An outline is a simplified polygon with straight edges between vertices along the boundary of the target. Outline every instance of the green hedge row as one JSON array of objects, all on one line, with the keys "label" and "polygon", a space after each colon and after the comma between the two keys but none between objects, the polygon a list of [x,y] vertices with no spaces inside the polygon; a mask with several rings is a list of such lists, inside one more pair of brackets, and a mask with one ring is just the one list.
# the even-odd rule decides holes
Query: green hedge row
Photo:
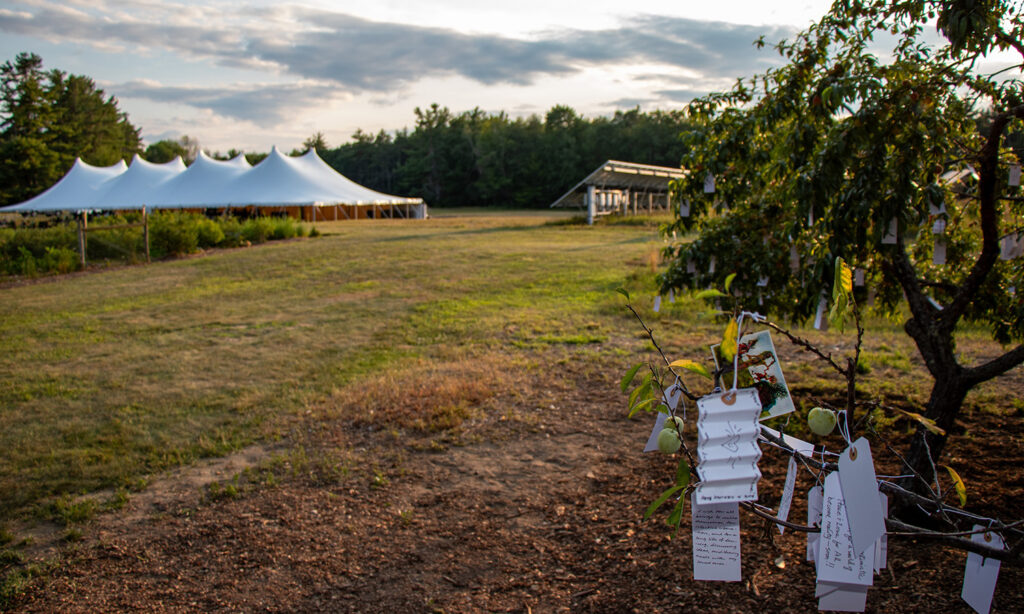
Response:
[{"label": "green hedge row", "polygon": [[[307,228],[297,220],[286,217],[239,219],[233,217],[209,218],[200,214],[184,212],[155,212],[149,216],[150,255],[152,259],[180,256],[215,247],[236,247],[307,235]],[[30,277],[45,274],[70,272],[79,268],[77,225],[74,221],[65,221],[49,227],[0,228],[0,275]],[[104,229],[141,221],[141,213],[120,214],[90,217],[87,238],[87,262],[122,262],[132,264],[145,261],[145,245],[142,227]],[[308,234],[316,236],[316,229],[311,229]]]}]

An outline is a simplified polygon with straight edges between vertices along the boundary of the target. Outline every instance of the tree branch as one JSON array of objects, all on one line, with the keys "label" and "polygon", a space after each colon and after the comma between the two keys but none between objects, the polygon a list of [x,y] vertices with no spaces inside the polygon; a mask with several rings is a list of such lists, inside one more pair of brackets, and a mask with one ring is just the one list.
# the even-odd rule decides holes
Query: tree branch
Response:
[{"label": "tree branch", "polygon": [[996,358],[976,367],[968,368],[964,369],[963,374],[971,387],[979,383],[986,381],[1004,373],[1007,371],[1024,363],[1024,344],[1020,344],[1013,349]]}]

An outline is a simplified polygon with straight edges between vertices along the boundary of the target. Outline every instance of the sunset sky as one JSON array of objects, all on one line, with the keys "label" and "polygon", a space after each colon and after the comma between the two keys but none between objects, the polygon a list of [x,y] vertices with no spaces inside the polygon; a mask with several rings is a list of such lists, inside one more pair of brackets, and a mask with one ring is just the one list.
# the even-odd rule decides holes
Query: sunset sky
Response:
[{"label": "sunset sky", "polygon": [[316,131],[322,131],[332,146],[346,142],[357,128],[372,132],[414,126],[414,108],[437,103],[458,112],[478,107],[488,112],[505,111],[514,117],[544,113],[555,104],[567,104],[589,118],[623,109],[677,109],[695,96],[729,87],[737,77],[752,75],[780,62],[773,49],[756,50],[751,43],[763,34],[770,43],[786,38],[824,14],[830,3],[820,0],[781,3],[736,1],[567,2],[527,0],[489,4],[466,0],[423,2],[372,1],[222,2],[67,0],[9,0],[0,7],[0,51],[4,62],[27,50],[42,56],[45,66],[92,77],[107,94],[113,94],[148,143],[187,134],[211,151],[265,151],[275,144],[288,151]]}]

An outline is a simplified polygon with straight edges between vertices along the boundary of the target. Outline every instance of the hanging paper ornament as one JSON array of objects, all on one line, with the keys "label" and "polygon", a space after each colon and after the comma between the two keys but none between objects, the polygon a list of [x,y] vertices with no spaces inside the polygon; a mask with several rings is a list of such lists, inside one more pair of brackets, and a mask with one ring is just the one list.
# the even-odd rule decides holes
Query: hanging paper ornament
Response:
[{"label": "hanging paper ornament", "polygon": [[709,171],[706,176],[704,180],[704,193],[714,193],[716,189],[715,186],[715,178],[713,174]]},{"label": "hanging paper ornament", "polygon": [[699,504],[708,504],[757,500],[757,484],[761,476],[757,463],[762,453],[756,441],[760,431],[758,420],[761,411],[761,405],[756,389],[747,388],[708,395],[698,400],[698,472],[702,480],[696,486],[695,501]]},{"label": "hanging paper ornament", "polygon": [[946,264],[946,242],[944,238],[940,236],[934,238],[933,251],[933,264],[938,265],[942,265]]}]

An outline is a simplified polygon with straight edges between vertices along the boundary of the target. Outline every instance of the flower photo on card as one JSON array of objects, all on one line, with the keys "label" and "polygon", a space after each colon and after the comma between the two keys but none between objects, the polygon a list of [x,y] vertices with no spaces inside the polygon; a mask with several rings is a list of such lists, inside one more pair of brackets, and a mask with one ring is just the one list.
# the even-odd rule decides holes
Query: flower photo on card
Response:
[{"label": "flower photo on card", "polygon": [[[762,408],[760,421],[793,412],[795,408],[779,362],[775,347],[768,329],[743,336],[739,341],[738,353],[740,373],[737,387],[757,389]],[[717,344],[710,347],[717,369],[723,363]]]}]

